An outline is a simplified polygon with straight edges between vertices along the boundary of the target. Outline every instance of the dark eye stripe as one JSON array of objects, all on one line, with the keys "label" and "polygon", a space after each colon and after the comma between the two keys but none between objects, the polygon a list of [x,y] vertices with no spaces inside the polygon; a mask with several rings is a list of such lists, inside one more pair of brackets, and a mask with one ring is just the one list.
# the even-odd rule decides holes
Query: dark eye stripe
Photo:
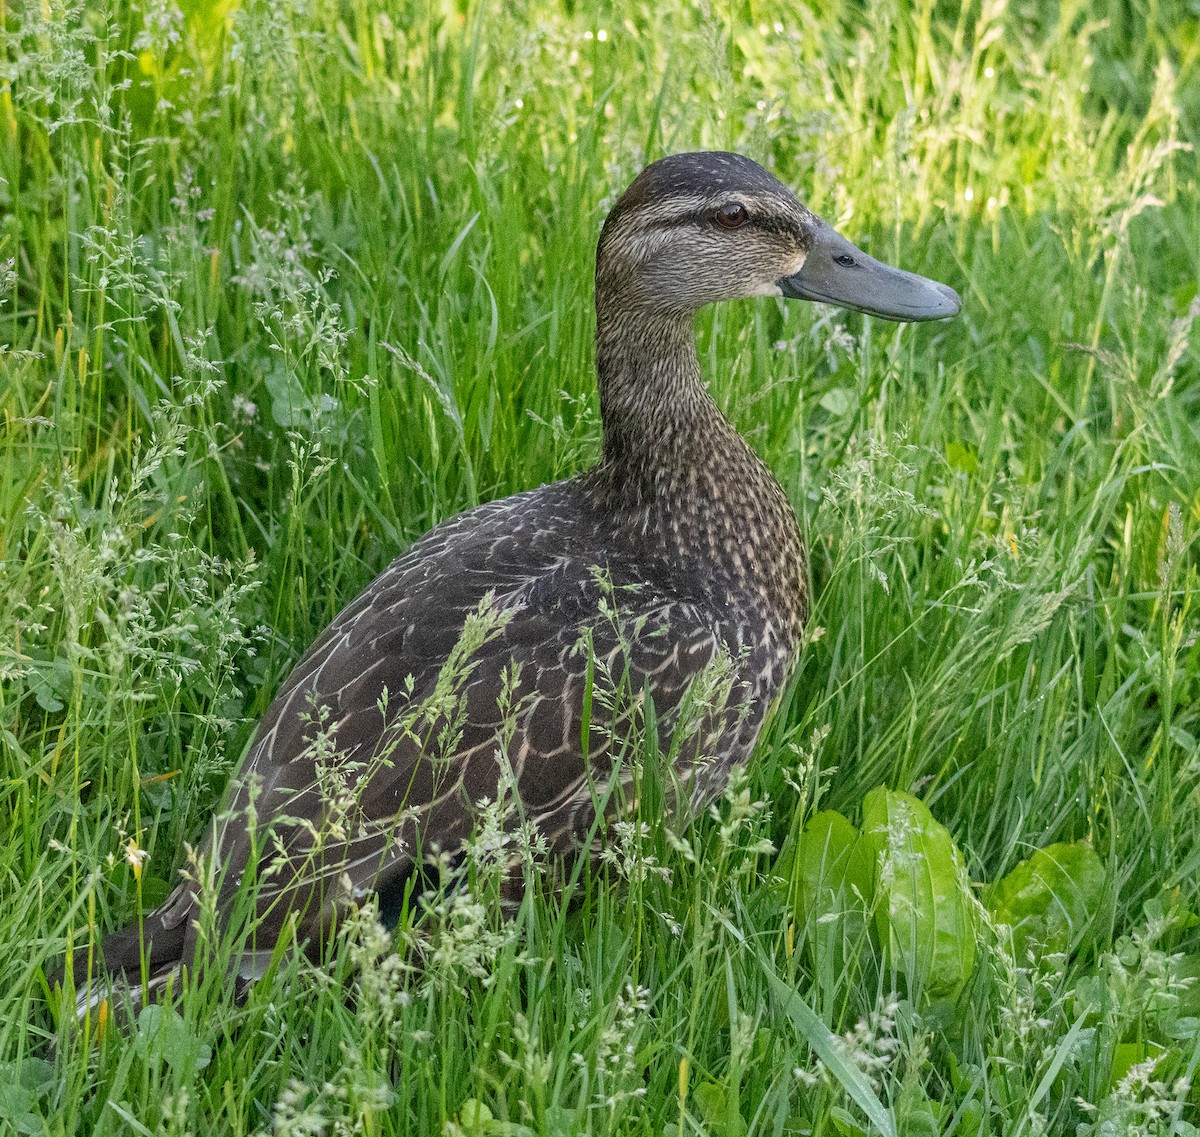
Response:
[{"label": "dark eye stripe", "polygon": [[[715,213],[720,207],[707,206],[672,215],[661,215],[650,222],[650,227],[657,229],[669,229],[684,225],[694,225],[707,228],[716,226]],[[796,224],[791,218],[768,209],[766,212],[760,210],[748,214],[748,219],[742,226],[770,233],[789,235],[801,239]]]}]

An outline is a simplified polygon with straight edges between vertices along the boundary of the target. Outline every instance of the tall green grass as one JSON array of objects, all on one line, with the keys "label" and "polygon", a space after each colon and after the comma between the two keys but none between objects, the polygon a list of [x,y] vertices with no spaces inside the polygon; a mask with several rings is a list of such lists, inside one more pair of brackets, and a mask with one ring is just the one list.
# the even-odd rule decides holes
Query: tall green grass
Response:
[{"label": "tall green grass", "polygon": [[[0,5],[0,789],[0,1128],[25,1133],[855,1133],[877,1122],[909,1134],[1195,1132],[1200,1003],[1186,976],[1200,973],[1200,662],[1196,536],[1200,522],[1200,373],[1193,331],[1200,274],[1200,15],[1194,3],[966,3],[519,4],[4,0]],[[836,311],[765,301],[730,304],[697,321],[710,387],[792,495],[811,550],[815,595],[810,644],[745,783],[683,837],[631,829],[600,874],[581,876],[573,905],[535,886],[514,921],[502,919],[486,865],[472,890],[447,892],[393,944],[364,916],[327,972],[287,958],[240,1006],[211,970],[176,1003],[124,1029],[75,1028],[47,986],[53,964],[164,897],[287,668],[340,607],[413,537],[460,508],[579,471],[599,452],[591,349],[593,245],[606,209],[646,160],[687,148],[736,148],[768,164],[819,212],[874,253],[958,287],[964,315],[942,326],[898,328]],[[875,785],[915,791],[953,835],[975,884],[997,880],[1037,847],[1085,840],[1105,865],[1104,902],[1067,953],[1023,958],[984,920],[972,980],[950,1008],[923,1001],[866,934],[854,965],[811,951],[821,927],[795,909],[782,857],[816,806],[850,815]],[[414,939],[438,946],[438,967],[408,971]]]}]

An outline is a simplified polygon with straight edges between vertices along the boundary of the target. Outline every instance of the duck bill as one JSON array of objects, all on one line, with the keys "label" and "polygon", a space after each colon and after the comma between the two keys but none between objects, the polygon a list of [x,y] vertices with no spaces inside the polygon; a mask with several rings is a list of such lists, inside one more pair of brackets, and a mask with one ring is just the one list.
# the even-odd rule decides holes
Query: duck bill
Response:
[{"label": "duck bill", "polygon": [[956,315],[962,306],[959,295],[948,286],[885,264],[864,253],[820,219],[815,219],[812,243],[801,270],[776,282],[784,296],[836,305],[893,321],[912,322],[941,319]]}]

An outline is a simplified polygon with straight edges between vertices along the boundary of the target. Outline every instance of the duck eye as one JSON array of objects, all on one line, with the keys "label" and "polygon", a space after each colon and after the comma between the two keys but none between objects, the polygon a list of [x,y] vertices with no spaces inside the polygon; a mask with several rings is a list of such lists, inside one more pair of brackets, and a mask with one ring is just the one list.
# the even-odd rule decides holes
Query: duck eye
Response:
[{"label": "duck eye", "polygon": [[738,203],[728,203],[715,210],[714,219],[717,224],[726,229],[736,229],[742,227],[749,219],[749,213],[745,206]]},{"label": "duck eye", "polygon": [[835,263],[842,267],[855,267],[857,263],[854,257],[848,254],[842,253],[834,256]]}]

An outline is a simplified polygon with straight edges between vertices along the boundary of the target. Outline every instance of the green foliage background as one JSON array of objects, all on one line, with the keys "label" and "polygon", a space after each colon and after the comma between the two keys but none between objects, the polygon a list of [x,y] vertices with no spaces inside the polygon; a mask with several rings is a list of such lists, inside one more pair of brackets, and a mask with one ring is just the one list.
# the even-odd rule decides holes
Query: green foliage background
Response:
[{"label": "green foliage background", "polygon": [[[1194,1132],[1200,1008],[1186,976],[1199,973],[1200,831],[1196,536],[1200,522],[1200,367],[1193,333],[1200,273],[1200,11],[1194,0],[1084,2],[625,4],[143,0],[0,0],[0,811],[0,1131],[50,1132],[685,1133],[852,1133],[868,1125],[854,1070],[900,1133]],[[877,255],[957,286],[965,312],[947,325],[899,328],[834,311],[767,300],[727,305],[697,321],[711,389],[791,493],[811,548],[817,604],[798,678],[744,785],[684,837],[668,841],[650,815],[572,907],[534,887],[515,923],[502,921],[487,875],[427,915],[444,967],[408,975],[367,920],[328,973],[288,959],[240,1007],[212,971],[176,1004],[120,1031],[58,1013],[46,977],[55,962],[163,897],[288,666],[344,603],[418,533],[464,506],[579,471],[598,453],[599,427],[591,367],[593,245],[607,207],[647,159],[687,148],[735,148],[771,165],[814,209]],[[830,955],[786,853],[816,807],[858,815],[865,792],[881,784],[916,793],[951,834],[973,882],[995,882],[1040,846],[1086,841],[1104,864],[1104,897],[1064,950],[1019,953],[980,908],[972,979],[949,1005],[930,1003],[865,929]]]}]

